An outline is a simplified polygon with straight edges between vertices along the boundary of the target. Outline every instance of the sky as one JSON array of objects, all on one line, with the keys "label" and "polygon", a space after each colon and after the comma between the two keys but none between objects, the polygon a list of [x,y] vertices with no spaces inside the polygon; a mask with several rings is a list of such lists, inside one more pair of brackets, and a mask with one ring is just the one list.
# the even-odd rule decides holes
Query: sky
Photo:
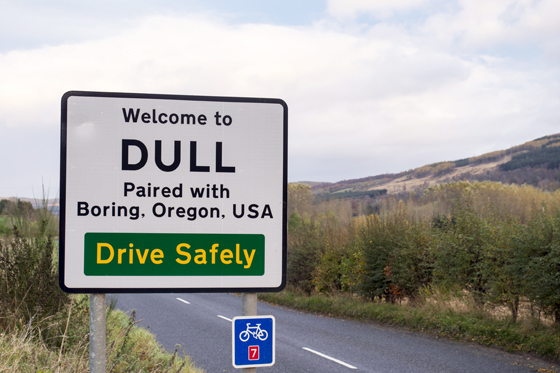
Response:
[{"label": "sky", "polygon": [[289,181],[336,181],[404,171],[435,162],[457,160],[516,145],[560,131],[560,0],[204,0],[98,0],[89,2],[65,0],[0,1],[0,197],[41,197],[43,185],[51,197],[58,195],[60,154],[60,103],[62,95],[69,90],[218,96],[282,98],[289,107]]}]

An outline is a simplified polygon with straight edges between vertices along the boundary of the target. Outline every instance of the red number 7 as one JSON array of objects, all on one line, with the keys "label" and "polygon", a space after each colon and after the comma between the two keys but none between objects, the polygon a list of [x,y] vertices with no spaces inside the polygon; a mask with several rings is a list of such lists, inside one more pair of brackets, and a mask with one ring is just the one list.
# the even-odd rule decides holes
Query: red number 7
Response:
[{"label": "red number 7", "polygon": [[249,346],[249,360],[258,360],[259,358],[259,346]]}]

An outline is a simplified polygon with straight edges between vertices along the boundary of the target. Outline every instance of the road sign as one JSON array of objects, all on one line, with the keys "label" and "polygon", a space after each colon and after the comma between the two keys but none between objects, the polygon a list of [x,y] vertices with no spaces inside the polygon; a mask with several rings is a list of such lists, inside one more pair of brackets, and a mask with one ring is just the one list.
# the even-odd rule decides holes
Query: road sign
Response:
[{"label": "road sign", "polygon": [[141,292],[249,292],[278,291],[285,287],[286,265],[287,121],[287,105],[280,99],[241,98],[89,92],[71,91],[62,97],[61,138],[60,283],[65,291],[79,293]]},{"label": "road sign", "polygon": [[232,363],[235,368],[258,367],[272,366],[275,362],[275,318],[271,315],[266,316],[252,316],[234,317],[232,324]]}]

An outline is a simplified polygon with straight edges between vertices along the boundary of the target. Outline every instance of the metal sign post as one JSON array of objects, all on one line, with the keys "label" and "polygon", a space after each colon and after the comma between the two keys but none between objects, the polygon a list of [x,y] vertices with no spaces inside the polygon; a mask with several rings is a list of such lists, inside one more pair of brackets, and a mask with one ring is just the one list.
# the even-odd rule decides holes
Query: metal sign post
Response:
[{"label": "metal sign post", "polygon": [[106,294],[90,294],[90,334],[89,338],[90,342],[90,354],[89,369],[90,373],[106,373]]},{"label": "metal sign post", "polygon": [[253,316],[257,315],[257,293],[242,293],[242,316]]}]

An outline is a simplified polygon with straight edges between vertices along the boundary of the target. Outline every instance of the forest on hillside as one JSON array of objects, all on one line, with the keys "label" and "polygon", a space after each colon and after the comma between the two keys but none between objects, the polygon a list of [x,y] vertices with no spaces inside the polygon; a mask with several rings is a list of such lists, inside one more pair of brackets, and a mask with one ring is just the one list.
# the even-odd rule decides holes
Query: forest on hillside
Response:
[{"label": "forest on hillside", "polygon": [[307,293],[350,294],[374,301],[393,302],[414,302],[422,291],[432,288],[452,289],[470,294],[480,307],[502,307],[507,310],[513,322],[517,321],[523,308],[534,317],[547,317],[560,324],[560,190],[548,191],[529,185],[522,186],[489,181],[479,182],[460,181],[441,184],[418,193],[413,192],[403,196],[386,195],[375,198],[324,200],[315,199],[309,187],[299,184],[290,184],[288,190],[288,288]]},{"label": "forest on hillside", "polygon": [[[495,151],[478,156],[452,161],[438,162],[394,174],[390,173],[356,179],[344,180],[334,183],[313,183],[310,190],[321,199],[338,198],[344,198],[345,193],[381,192],[385,184],[397,179],[405,178],[406,180],[422,178],[436,179],[438,183],[442,182],[447,183],[457,181],[494,181],[506,184],[531,185],[544,190],[553,191],[560,188],[560,134],[546,136],[505,150]],[[473,166],[487,164],[494,162],[503,162],[497,167],[491,168],[482,173],[473,174],[468,166]],[[427,185],[416,189],[415,193],[422,193]]]}]

